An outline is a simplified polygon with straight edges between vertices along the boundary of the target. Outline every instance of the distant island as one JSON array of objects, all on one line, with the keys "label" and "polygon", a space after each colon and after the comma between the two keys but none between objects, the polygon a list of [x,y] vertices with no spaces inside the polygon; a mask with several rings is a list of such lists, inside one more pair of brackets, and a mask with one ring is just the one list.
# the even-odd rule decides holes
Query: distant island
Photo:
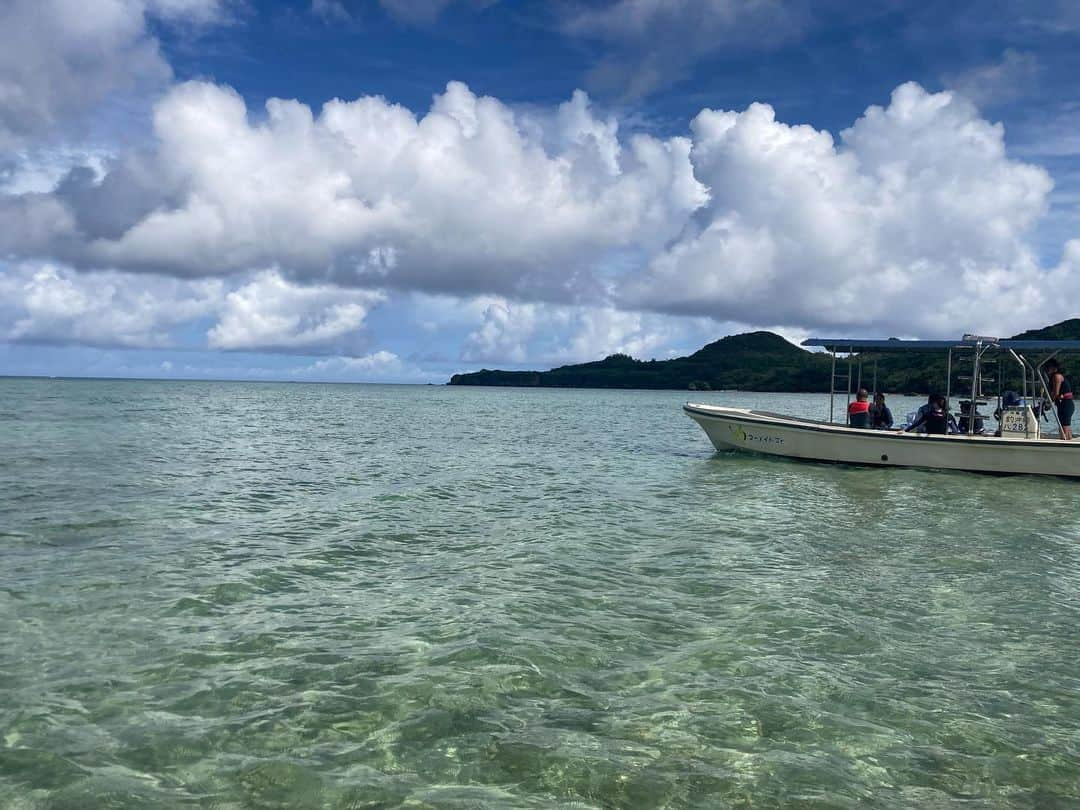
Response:
[{"label": "distant island", "polygon": [[[831,359],[828,354],[808,351],[771,332],[756,331],[721,338],[688,356],[666,360],[641,361],[624,354],[614,354],[598,361],[560,367],[545,371],[517,371],[485,370],[453,375],[449,385],[690,390],[743,390],[767,392],[825,392],[829,391]],[[945,375],[946,358],[931,354],[866,354],[863,360],[877,360],[878,389],[894,393],[927,392],[941,388]],[[1079,318],[1015,335],[1016,339],[1080,340]],[[870,386],[872,370],[864,365],[864,385]]]}]

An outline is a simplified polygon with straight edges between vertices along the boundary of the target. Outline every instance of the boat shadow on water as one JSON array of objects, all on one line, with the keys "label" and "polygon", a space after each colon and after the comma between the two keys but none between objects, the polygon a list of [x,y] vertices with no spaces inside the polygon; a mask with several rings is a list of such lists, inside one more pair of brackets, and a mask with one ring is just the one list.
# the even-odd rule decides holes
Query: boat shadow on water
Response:
[{"label": "boat shadow on water", "polygon": [[719,450],[701,458],[690,474],[688,485],[702,491],[722,489],[729,498],[753,499],[784,503],[786,508],[799,511],[807,501],[822,505],[845,505],[855,508],[869,521],[886,518],[894,505],[919,512],[925,505],[948,509],[964,502],[989,519],[995,514],[1013,511],[1016,501],[1033,503],[1045,498],[1070,498],[1074,491],[1074,481],[1067,478],[1024,474],[994,473],[972,474],[964,471],[915,467],[877,466],[807,459],[797,459],[733,450]]},{"label": "boat shadow on water", "polygon": [[688,471],[685,484],[703,503],[693,519],[701,522],[706,533],[715,528],[719,542],[728,543],[733,538],[757,538],[764,548],[804,541],[819,552],[823,547],[874,548],[893,554],[898,547],[909,547],[936,559],[947,546],[959,554],[971,545],[973,531],[983,543],[1014,549],[1018,543],[1029,551],[1053,540],[1052,547],[1067,534],[1018,521],[1016,505],[1057,498],[1067,503],[1075,485],[1071,480],[1031,475],[970,475],[960,471],[874,466],[784,458],[733,451],[718,451],[703,458]]}]

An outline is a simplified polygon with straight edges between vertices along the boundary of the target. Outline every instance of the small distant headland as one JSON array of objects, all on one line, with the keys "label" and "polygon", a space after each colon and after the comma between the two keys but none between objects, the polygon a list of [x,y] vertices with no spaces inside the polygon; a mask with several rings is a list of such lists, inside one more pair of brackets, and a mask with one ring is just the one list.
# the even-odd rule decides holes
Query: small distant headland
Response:
[{"label": "small distant headland", "polygon": [[[758,331],[723,337],[688,356],[666,360],[637,360],[625,354],[615,354],[598,361],[560,367],[545,371],[518,371],[484,370],[452,376],[449,385],[697,390],[748,390],[766,392],[825,392],[829,391],[831,359],[828,355],[807,351],[772,332]],[[878,355],[878,389],[895,393],[932,391],[940,387],[945,375],[945,357],[912,353]],[[1080,317],[1013,336],[1018,339],[1080,339]],[[870,379],[864,375],[864,384],[869,385]]]}]

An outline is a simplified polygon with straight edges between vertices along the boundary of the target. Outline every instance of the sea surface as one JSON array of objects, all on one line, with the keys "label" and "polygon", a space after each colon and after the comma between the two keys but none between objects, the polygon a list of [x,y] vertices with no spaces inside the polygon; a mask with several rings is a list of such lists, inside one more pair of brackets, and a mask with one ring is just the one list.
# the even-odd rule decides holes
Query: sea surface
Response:
[{"label": "sea surface", "polygon": [[[460,808],[1077,807],[1080,797],[1080,484],[1064,480],[822,465],[714,452],[702,431],[679,411],[687,393],[435,387],[0,379],[0,808]],[[822,417],[827,397],[708,392],[693,399]],[[895,400],[897,417],[918,402]]]}]

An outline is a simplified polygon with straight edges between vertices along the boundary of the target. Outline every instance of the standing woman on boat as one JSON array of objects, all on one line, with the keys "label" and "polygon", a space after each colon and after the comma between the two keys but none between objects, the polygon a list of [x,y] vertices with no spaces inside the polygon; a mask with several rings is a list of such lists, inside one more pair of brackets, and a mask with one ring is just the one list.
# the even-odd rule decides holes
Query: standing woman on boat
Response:
[{"label": "standing woman on boat", "polygon": [[1075,409],[1075,404],[1071,387],[1056,359],[1046,362],[1046,366],[1051,397],[1057,408],[1057,412],[1061,427],[1063,440],[1072,440],[1071,422]]}]

